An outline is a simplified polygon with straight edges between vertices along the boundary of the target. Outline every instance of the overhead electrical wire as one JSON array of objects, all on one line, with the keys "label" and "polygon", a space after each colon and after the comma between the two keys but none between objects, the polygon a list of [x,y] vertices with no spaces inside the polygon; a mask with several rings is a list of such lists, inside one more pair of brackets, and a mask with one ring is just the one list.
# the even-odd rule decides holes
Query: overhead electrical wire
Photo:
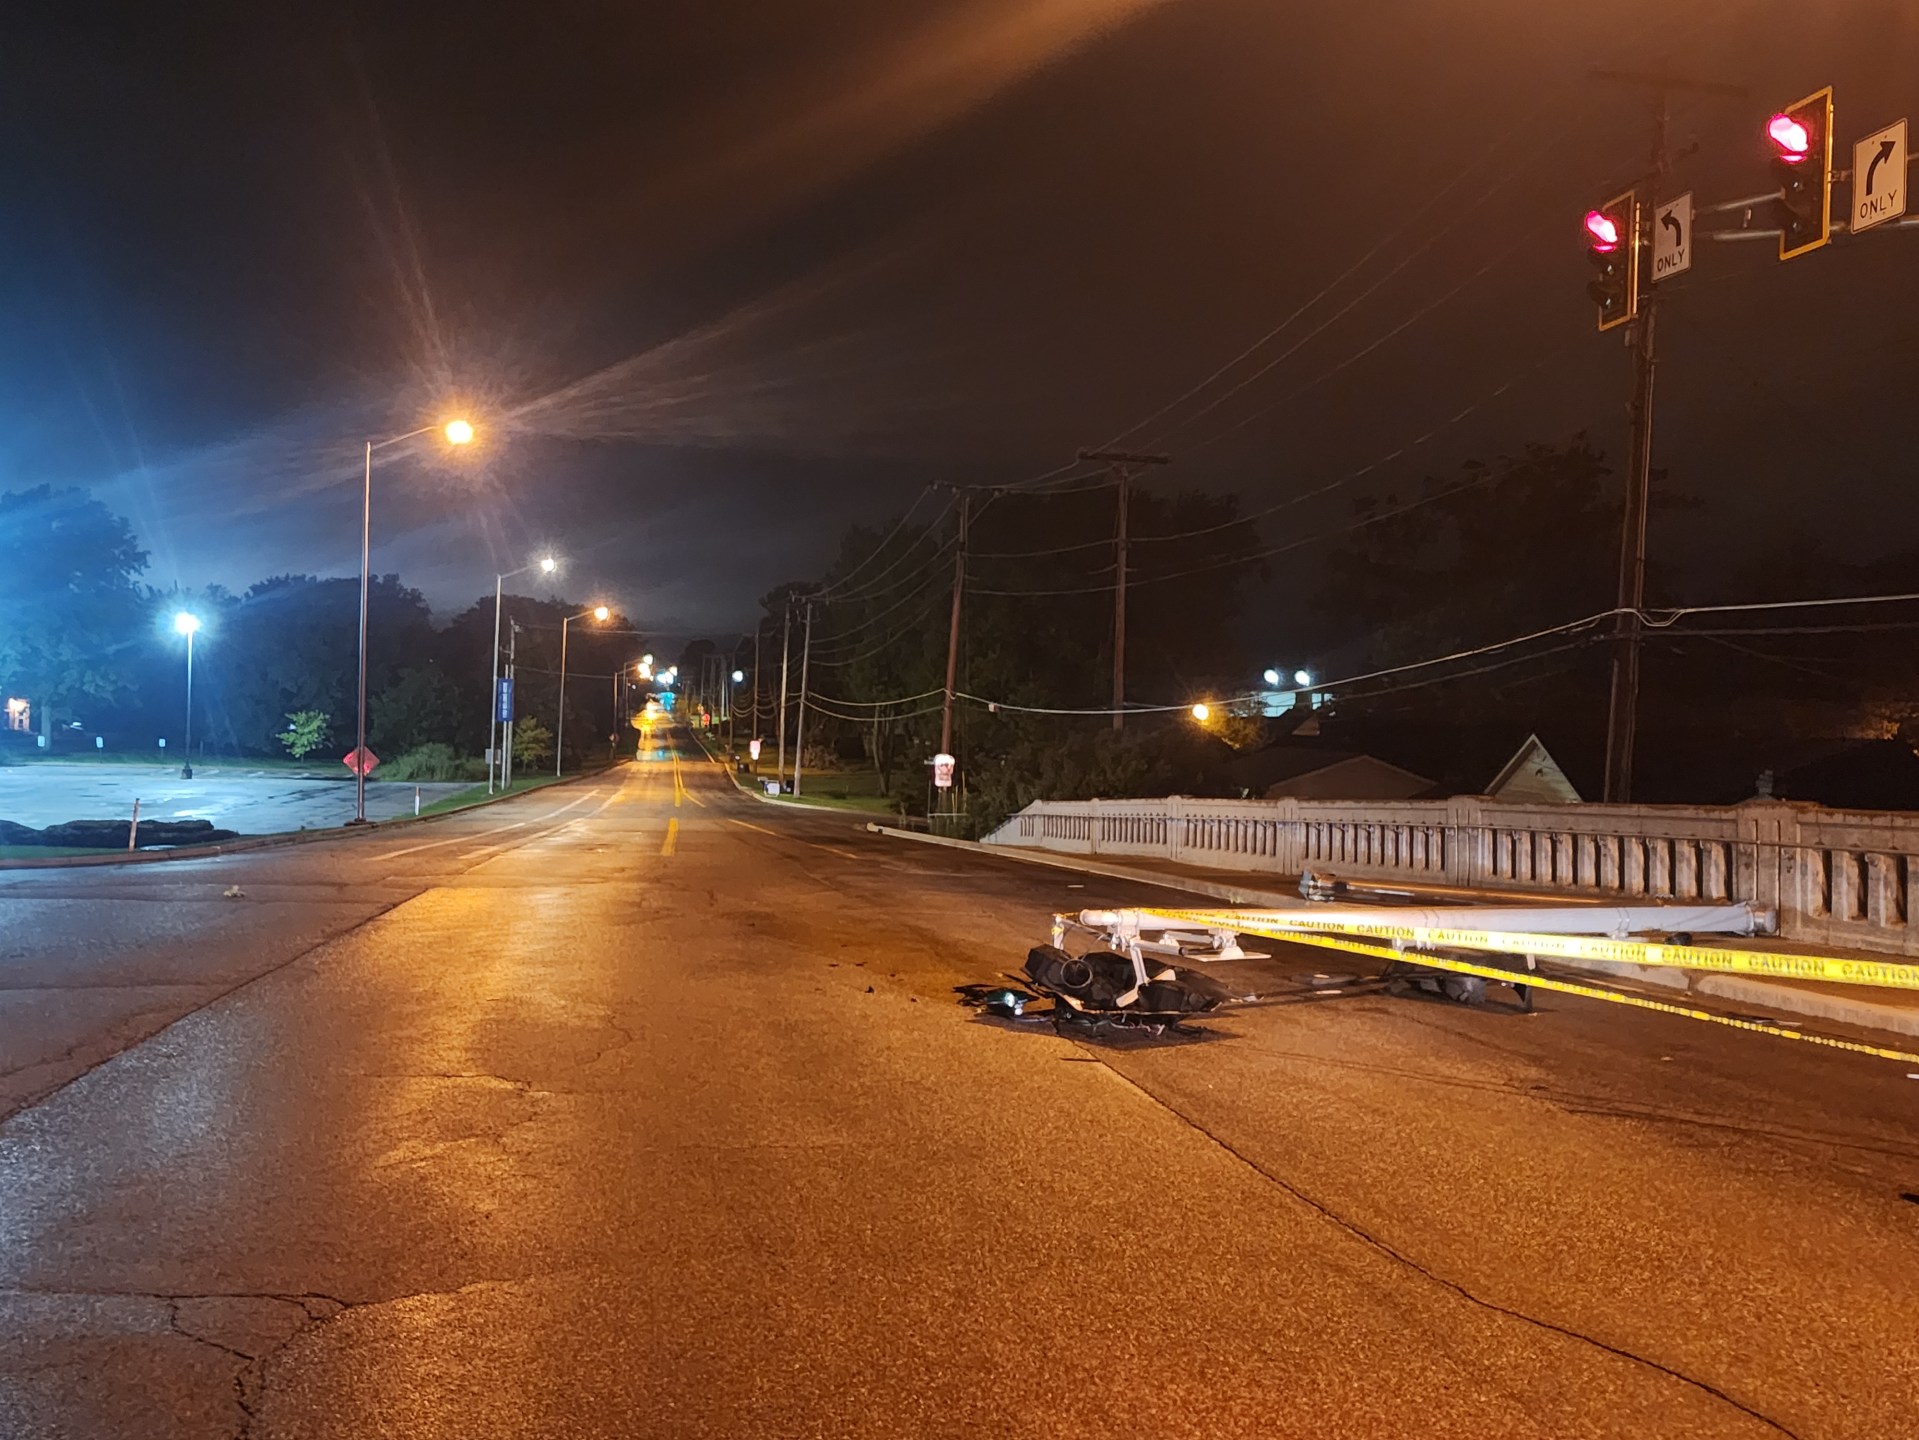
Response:
[{"label": "overhead electrical wire", "polygon": [[871,564],[904,529],[919,506],[932,491],[933,487],[925,486],[901,515],[891,531],[864,560],[855,565],[851,570],[823,590],[822,594],[831,593],[835,586],[845,586],[867,566]]},{"label": "overhead electrical wire", "polygon": [[[1624,615],[1637,614],[1642,622],[1659,628],[1662,637],[1706,636],[1717,632],[1669,629],[1676,619],[1695,614],[1757,613],[1796,608],[1828,608],[1837,606],[1919,603],[1919,591],[1888,594],[1689,606],[1653,611],[1614,607],[1572,620],[1480,645],[1347,676],[1317,681],[1309,688],[1316,693],[1333,692],[1505,651],[1540,640],[1586,632]],[[1087,708],[1027,706],[959,691],[955,698],[1002,712],[1068,716],[1144,715],[1188,710],[1191,702]],[[1903,627],[1903,621],[1819,628],[1790,633],[1813,633]],[[1513,662],[1544,657],[1609,635],[1587,634],[1572,643],[1514,658]],[[1261,697],[1266,690],[1248,690],[1208,703],[1225,704]],[[923,696],[910,696],[891,701],[851,702],[878,706],[909,703]],[[1758,629],[1724,631],[1728,634],[1764,633]]]}]

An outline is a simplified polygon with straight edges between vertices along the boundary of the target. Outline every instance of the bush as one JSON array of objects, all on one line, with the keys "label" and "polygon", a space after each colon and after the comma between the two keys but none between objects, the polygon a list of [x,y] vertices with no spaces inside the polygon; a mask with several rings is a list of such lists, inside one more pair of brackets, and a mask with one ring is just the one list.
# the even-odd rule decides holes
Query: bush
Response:
[{"label": "bush", "polygon": [[380,779],[414,782],[441,782],[486,779],[487,769],[484,759],[458,756],[451,746],[436,742],[420,746],[384,763],[376,773]]}]

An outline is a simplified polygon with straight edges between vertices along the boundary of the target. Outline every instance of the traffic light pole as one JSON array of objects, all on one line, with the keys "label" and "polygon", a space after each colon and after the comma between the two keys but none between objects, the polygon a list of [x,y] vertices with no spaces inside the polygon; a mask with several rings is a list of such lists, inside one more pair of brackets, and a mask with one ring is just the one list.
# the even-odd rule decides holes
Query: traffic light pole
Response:
[{"label": "traffic light pole", "polygon": [[[1635,735],[1639,700],[1647,528],[1649,509],[1656,367],[1657,298],[1648,264],[1634,334],[1631,460],[1623,509],[1615,639],[1608,713],[1604,798],[1607,803],[1631,802]],[[1649,182],[1656,187],[1669,175],[1669,97],[1674,90],[1736,97],[1745,95],[1743,87],[1641,72],[1595,69],[1592,78],[1642,87],[1651,92],[1653,129]],[[1654,207],[1635,205],[1633,210],[1650,220]],[[1639,246],[1643,237],[1635,231],[1629,243]]]},{"label": "traffic light pole", "polygon": [[1634,343],[1635,371],[1632,411],[1631,467],[1627,479],[1622,525],[1615,649],[1612,665],[1603,799],[1610,803],[1630,803],[1640,676],[1644,597],[1656,368],[1657,299],[1650,293],[1641,303]]}]

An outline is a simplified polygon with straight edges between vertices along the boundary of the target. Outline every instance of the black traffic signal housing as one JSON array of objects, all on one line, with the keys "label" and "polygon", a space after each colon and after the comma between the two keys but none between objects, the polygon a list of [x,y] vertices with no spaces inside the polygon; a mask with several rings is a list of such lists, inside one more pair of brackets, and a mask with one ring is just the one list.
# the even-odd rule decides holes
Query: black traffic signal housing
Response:
[{"label": "black traffic signal housing", "polygon": [[1777,112],[1768,122],[1767,137],[1773,150],[1772,171],[1782,191],[1772,207],[1774,222],[1780,230],[1779,259],[1783,261],[1826,245],[1831,235],[1830,219],[1832,134],[1832,89],[1827,87]]},{"label": "black traffic signal housing", "polygon": [[1598,309],[1597,329],[1602,332],[1635,319],[1639,300],[1639,209],[1636,191],[1628,191],[1587,212],[1585,224],[1589,260],[1597,273],[1586,288]]}]

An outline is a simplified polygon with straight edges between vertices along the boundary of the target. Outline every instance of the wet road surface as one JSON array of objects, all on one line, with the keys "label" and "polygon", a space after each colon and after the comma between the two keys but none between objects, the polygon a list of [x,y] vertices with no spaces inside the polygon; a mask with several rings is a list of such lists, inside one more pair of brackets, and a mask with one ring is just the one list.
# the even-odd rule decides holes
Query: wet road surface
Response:
[{"label": "wet road surface", "polygon": [[851,820],[756,803],[703,762],[659,760],[422,827],[210,861],[0,876],[0,1437],[1047,1436],[1901,1436],[1919,1433],[1919,1148],[1911,1121],[1919,1087],[1898,1065],[1550,995],[1534,1015],[1300,986],[1332,957],[1300,950],[1214,972],[1268,1001],[1210,1022],[1206,1041],[1107,1046],[977,1017],[952,991],[1016,968],[1055,908],[1160,900],[1168,893],[867,835]]}]

